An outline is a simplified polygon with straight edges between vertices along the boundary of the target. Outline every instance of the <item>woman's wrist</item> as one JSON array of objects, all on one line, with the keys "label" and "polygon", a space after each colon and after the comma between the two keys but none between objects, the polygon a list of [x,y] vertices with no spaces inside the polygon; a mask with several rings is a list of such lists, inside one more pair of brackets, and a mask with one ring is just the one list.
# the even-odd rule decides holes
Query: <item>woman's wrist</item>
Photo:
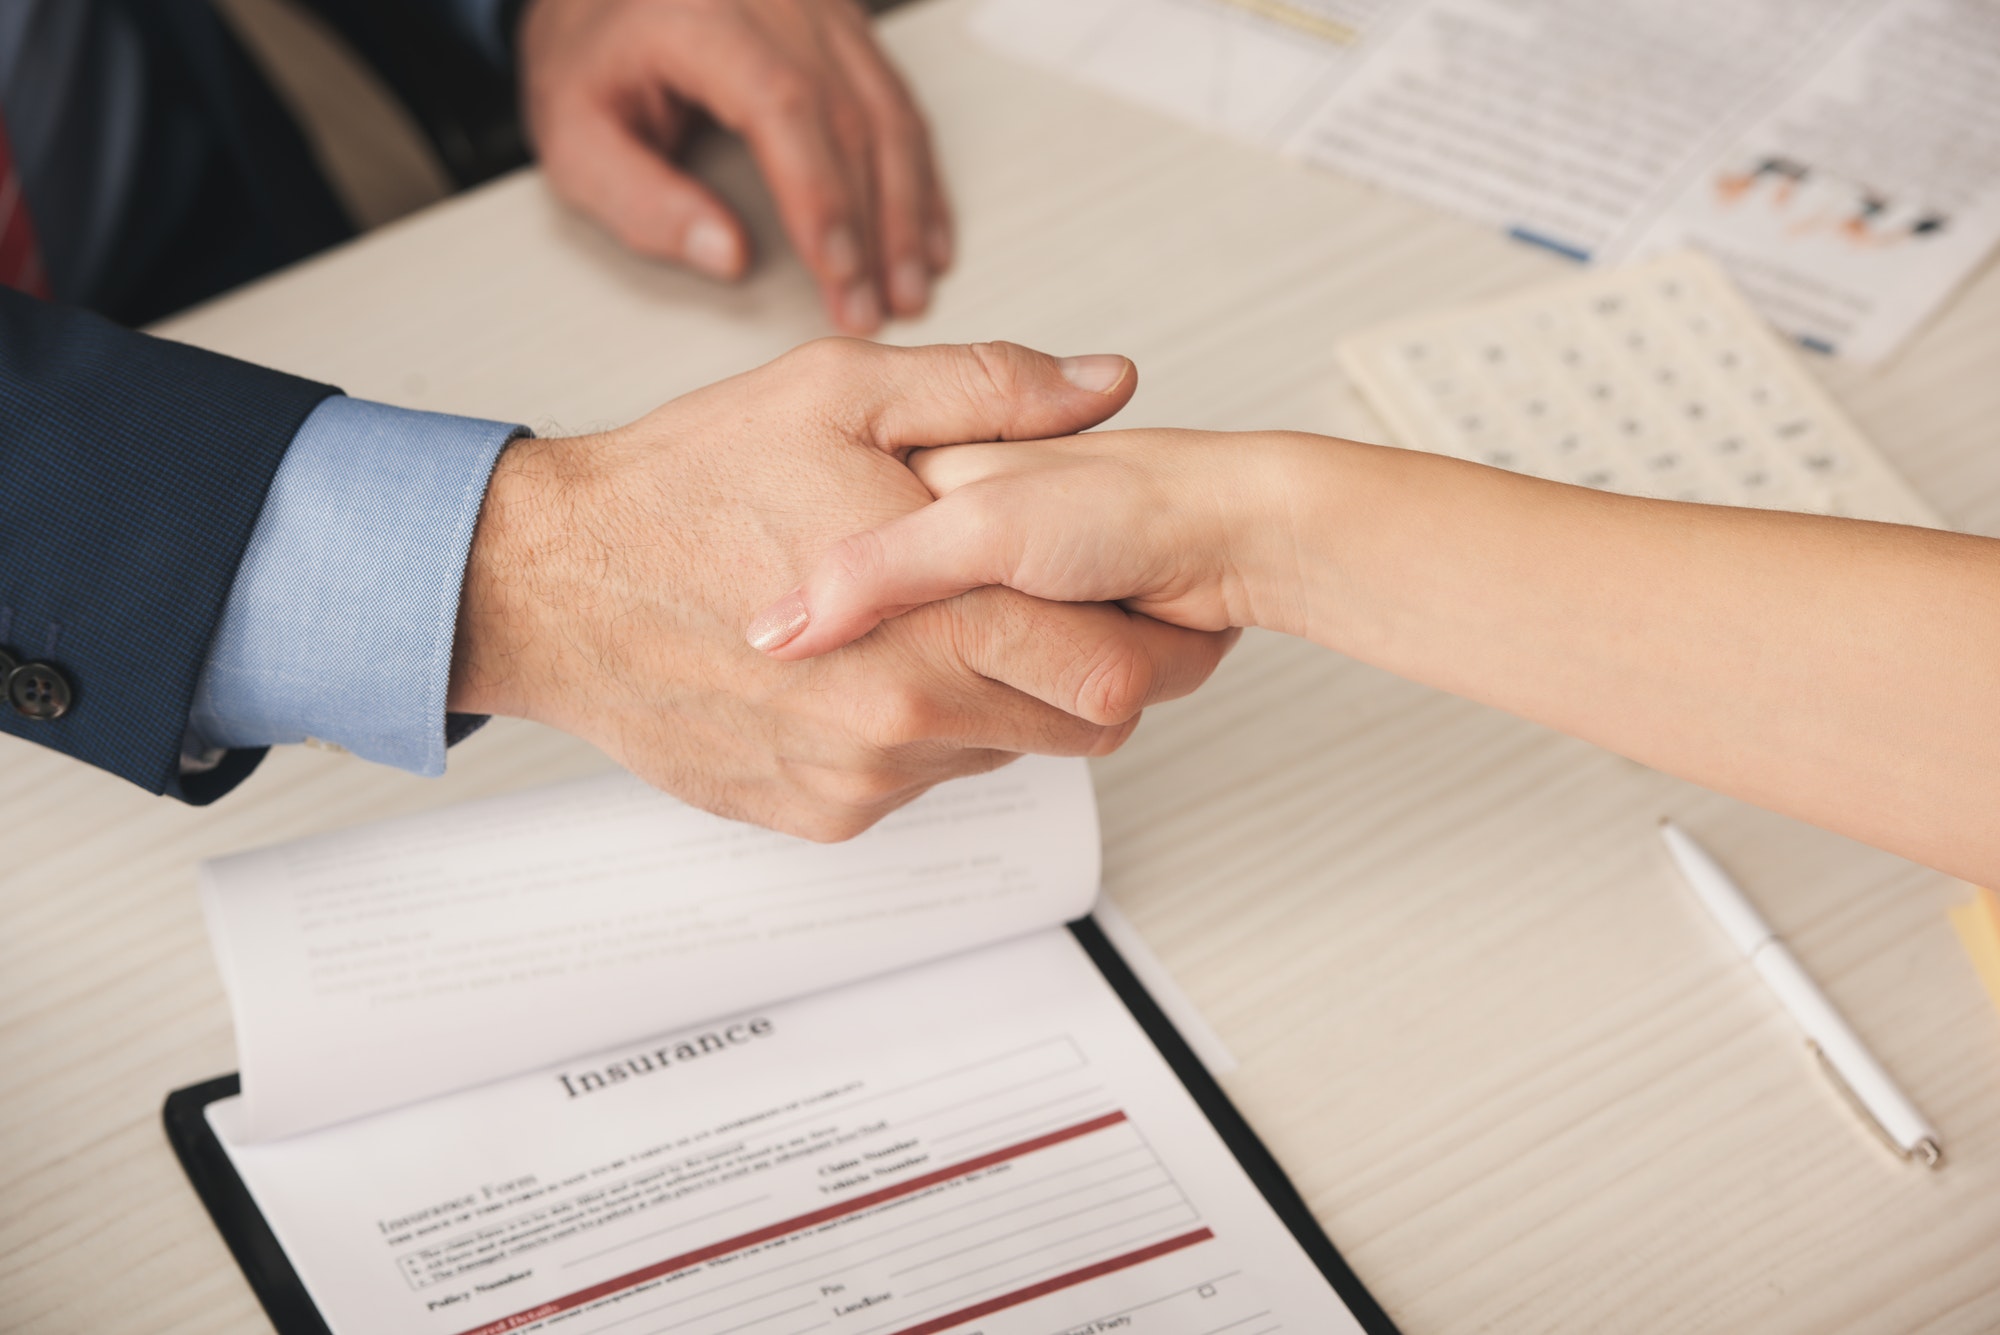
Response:
[{"label": "woman's wrist", "polygon": [[1333,564],[1327,538],[1345,524],[1352,452],[1369,448],[1343,439],[1296,432],[1266,432],[1232,450],[1225,462],[1239,485],[1229,490],[1225,570],[1226,594],[1236,625],[1251,625],[1310,639],[1325,621],[1313,611],[1323,600]]}]

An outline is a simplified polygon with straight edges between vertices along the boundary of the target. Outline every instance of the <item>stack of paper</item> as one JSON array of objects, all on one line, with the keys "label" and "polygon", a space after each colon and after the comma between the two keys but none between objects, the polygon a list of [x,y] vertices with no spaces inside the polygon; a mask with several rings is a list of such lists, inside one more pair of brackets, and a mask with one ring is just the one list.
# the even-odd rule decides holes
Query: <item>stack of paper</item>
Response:
[{"label": "stack of paper", "polygon": [[1601,0],[986,0],[974,27],[1001,49],[1195,122],[1434,203],[1582,260],[1619,262],[1693,244],[1719,259],[1766,317],[1811,347],[1865,361],[1887,356],[1965,279],[2000,240],[2000,101],[1991,94],[2000,59],[2000,21],[1992,4],[1949,0]]}]

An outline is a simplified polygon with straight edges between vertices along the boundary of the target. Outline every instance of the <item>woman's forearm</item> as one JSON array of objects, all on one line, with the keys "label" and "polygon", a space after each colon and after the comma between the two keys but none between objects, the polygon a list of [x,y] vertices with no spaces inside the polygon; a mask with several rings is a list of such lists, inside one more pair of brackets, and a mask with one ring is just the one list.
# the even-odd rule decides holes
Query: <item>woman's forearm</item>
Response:
[{"label": "woman's forearm", "polygon": [[2000,541],[1857,521],[1632,499],[1539,481],[1434,456],[1305,435],[1139,431],[944,449],[911,460],[938,503],[838,544],[799,588],[778,603],[786,634],[771,640],[753,625],[752,643],[781,659],[826,653],[903,610],[992,583],[1063,601],[1121,600],[1132,610],[1201,630],[1254,624],[1294,633],[1403,675],[1517,713],[1664,770],[1978,880],[2000,883]]},{"label": "woman's forearm", "polygon": [[2000,882],[2000,541],[1821,517],[1638,500],[1542,482],[1433,456],[1309,437],[1283,437],[1277,447],[1293,480],[1279,498],[1291,520],[1256,563],[1282,626],[1347,654],[1592,741],[1654,767],[1865,840],[1969,878]]}]

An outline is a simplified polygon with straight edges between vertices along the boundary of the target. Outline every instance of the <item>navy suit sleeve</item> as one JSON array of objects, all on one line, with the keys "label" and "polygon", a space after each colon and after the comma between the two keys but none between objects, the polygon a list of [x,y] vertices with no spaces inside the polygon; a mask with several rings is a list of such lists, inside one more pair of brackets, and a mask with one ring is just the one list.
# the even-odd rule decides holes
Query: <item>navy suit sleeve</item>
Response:
[{"label": "navy suit sleeve", "polygon": [[212,800],[248,774],[262,752],[236,752],[218,769],[181,780],[180,753],[198,678],[264,498],[287,446],[313,408],[336,389],[190,347],[132,332],[86,312],[51,305],[0,288],[0,643],[18,659],[47,661],[69,678],[74,700],[62,718],[33,722],[0,705],[0,731],[50,747],[146,788],[197,802]]}]

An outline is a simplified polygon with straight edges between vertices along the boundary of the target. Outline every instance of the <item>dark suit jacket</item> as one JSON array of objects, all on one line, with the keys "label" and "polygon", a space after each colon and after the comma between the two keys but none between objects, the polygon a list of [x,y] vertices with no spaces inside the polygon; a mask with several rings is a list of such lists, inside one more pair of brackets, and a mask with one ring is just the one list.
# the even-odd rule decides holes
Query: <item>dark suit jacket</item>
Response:
[{"label": "dark suit jacket", "polygon": [[0,706],[0,729],[101,767],[154,792],[209,802],[247,775],[263,752],[234,752],[213,772],[181,779],[178,759],[197,680],[271,479],[300,424],[333,388],[121,328],[102,318],[0,289],[0,644],[18,659],[47,661],[67,676],[75,696],[63,718],[34,722]]},{"label": "dark suit jacket", "polygon": [[[96,315],[37,302],[0,287],[0,650],[59,668],[74,690],[70,711],[58,720],[29,721],[0,700],[0,729],[111,771],[151,791],[206,803],[247,776],[264,752],[235,751],[209,773],[182,777],[178,760],[196,684],[266,493],[293,435],[333,388],[132,332]],[[144,130],[127,216],[117,219],[116,261],[84,301],[127,325],[148,322],[320,250],[353,232],[295,123],[207,0],[64,0],[93,6],[69,114],[90,116],[94,84],[128,68],[107,54],[131,32],[142,47]],[[518,136],[482,122],[511,117],[511,80],[451,28],[446,0],[306,0],[400,90],[460,180],[468,182],[520,160]],[[503,33],[511,34],[520,0],[502,0]]]},{"label": "dark suit jacket", "polygon": [[[207,802],[241,781],[263,752],[235,752],[208,774],[181,779],[178,759],[196,683],[270,481],[299,425],[332,388],[123,329],[109,320],[0,289],[0,642],[16,659],[48,661],[68,678],[75,697],[65,717],[33,722],[0,703],[0,730],[56,749],[157,792]],[[131,216],[119,220],[119,261],[97,296],[104,312],[126,321],[150,320],[320,249],[351,232],[296,127],[205,0],[104,0],[129,15],[144,45],[146,130]]]}]

